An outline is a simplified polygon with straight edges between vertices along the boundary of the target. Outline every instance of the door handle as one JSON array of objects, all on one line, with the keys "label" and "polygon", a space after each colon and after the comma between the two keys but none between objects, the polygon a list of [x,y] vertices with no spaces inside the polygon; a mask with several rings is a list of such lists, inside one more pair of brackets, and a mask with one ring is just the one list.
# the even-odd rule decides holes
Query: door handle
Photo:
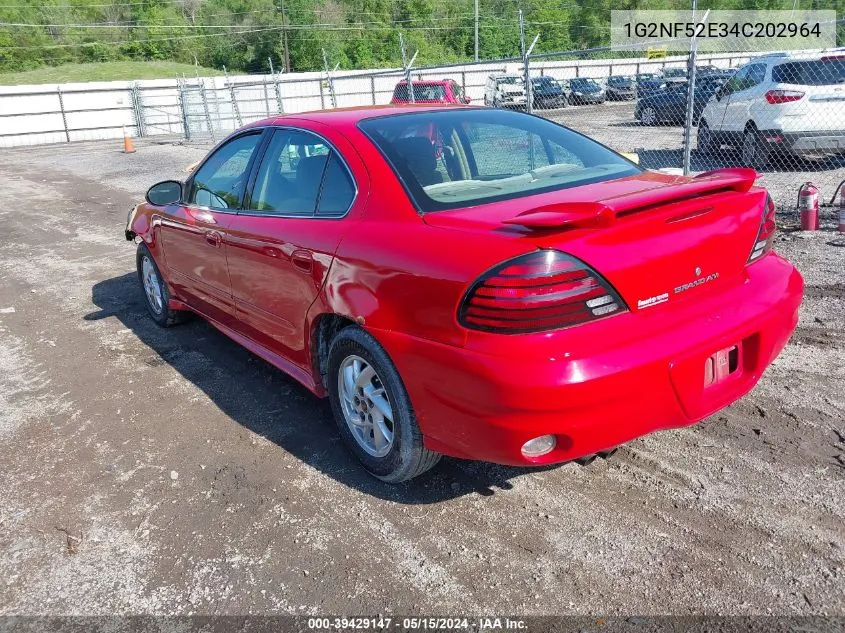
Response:
[{"label": "door handle", "polygon": [[205,233],[206,242],[215,247],[219,247],[222,241],[222,236],[219,232],[215,231],[209,231]]},{"label": "door handle", "polygon": [[313,266],[313,257],[311,251],[299,250],[293,253],[291,257],[293,265],[302,272],[307,273],[311,273]]}]

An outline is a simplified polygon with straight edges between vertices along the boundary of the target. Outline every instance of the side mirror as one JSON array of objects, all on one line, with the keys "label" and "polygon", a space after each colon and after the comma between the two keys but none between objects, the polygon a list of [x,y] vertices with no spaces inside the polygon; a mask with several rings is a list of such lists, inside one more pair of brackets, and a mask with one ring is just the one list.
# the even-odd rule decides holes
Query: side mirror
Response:
[{"label": "side mirror", "polygon": [[470,104],[471,102],[471,98],[468,96],[464,96],[463,102],[466,104]]},{"label": "side mirror", "polygon": [[162,206],[179,202],[182,198],[182,185],[179,181],[168,180],[153,185],[146,193],[146,200],[151,204],[158,206]]}]

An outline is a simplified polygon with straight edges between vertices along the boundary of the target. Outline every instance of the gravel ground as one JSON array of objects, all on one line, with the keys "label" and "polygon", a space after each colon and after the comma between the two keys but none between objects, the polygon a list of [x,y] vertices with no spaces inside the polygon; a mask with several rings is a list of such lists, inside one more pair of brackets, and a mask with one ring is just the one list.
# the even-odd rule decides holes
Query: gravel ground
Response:
[{"label": "gravel ground", "polygon": [[[388,487],[365,476],[341,446],[326,404],[198,319],[170,331],[157,328],[146,315],[134,274],[134,249],[121,235],[127,211],[151,182],[178,175],[206,149],[141,142],[137,154],[122,155],[116,142],[13,150],[0,153],[5,203],[0,209],[0,432],[4,448],[0,475],[0,614],[77,614],[416,613],[845,615],[845,485],[845,362],[844,237],[828,229],[811,234],[782,230],[776,247],[799,265],[807,280],[807,295],[797,333],[755,390],[736,404],[693,427],[654,434],[628,444],[610,459],[531,471],[446,459],[432,472],[404,486]],[[560,116],[572,125],[590,109],[569,108]],[[788,230],[795,217],[781,217]]]}]

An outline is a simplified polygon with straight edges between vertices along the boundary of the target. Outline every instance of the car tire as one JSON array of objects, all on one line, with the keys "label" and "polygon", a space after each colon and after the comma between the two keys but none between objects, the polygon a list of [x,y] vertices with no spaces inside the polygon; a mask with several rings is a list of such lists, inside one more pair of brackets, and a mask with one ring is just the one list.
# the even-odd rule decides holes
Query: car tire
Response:
[{"label": "car tire", "polygon": [[641,110],[641,117],[640,119],[643,124],[651,126],[656,125],[658,121],[656,110],[652,106],[647,106]]},{"label": "car tire", "polygon": [[161,275],[160,271],[153,257],[145,243],[141,242],[138,246],[136,256],[136,267],[140,286],[148,312],[154,321],[161,327],[169,327],[183,322],[189,317],[189,313],[172,309],[169,304],[171,297],[169,290]]},{"label": "car tire", "polygon": [[698,125],[697,138],[697,150],[700,155],[711,155],[716,149],[715,140],[713,134],[710,130],[706,120],[701,120]]},{"label": "car tire", "polygon": [[753,127],[747,127],[744,133],[741,148],[741,162],[744,166],[752,168],[759,171],[765,169],[768,165],[769,158],[767,149],[763,143],[757,130]]},{"label": "car tire", "polygon": [[369,473],[387,483],[401,483],[422,474],[437,464],[441,455],[426,448],[411,404],[400,375],[384,349],[369,333],[354,325],[340,331],[331,343],[328,361],[328,392],[335,420],[343,440]]}]

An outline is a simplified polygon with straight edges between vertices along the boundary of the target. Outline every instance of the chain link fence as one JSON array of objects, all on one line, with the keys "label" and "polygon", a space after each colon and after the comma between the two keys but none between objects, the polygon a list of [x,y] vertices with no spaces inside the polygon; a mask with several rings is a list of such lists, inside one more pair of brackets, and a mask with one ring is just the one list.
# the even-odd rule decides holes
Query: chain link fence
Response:
[{"label": "chain link fence", "polygon": [[670,56],[660,49],[647,56],[604,49],[544,53],[523,38],[521,58],[414,69],[412,56],[404,68],[374,71],[333,71],[326,58],[324,72],[135,82],[119,87],[81,85],[23,90],[16,87],[0,90],[0,145],[34,142],[69,142],[82,139],[120,137],[124,129],[133,136],[177,135],[193,142],[213,143],[245,124],[280,113],[395,103],[461,103],[522,110],[543,116],[577,130],[620,152],[636,154],[642,167],[676,173],[706,171],[723,167],[748,166],[756,168],[782,210],[794,208],[798,189],[803,182],[813,180],[827,199],[845,177],[845,49],[766,54],[754,50]]}]

